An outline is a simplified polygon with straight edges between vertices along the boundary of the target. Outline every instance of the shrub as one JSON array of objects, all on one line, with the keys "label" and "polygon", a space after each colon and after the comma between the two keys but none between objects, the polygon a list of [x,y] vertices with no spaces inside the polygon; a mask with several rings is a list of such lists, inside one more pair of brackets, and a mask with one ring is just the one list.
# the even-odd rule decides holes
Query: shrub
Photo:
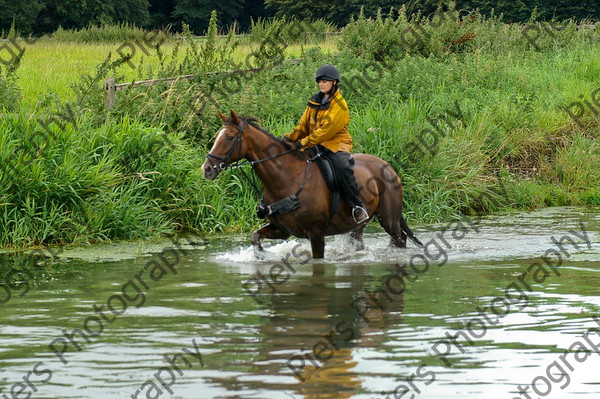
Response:
[{"label": "shrub", "polygon": [[505,24],[500,17],[493,15],[486,17],[477,11],[456,11],[456,2],[440,3],[436,12],[430,17],[419,14],[408,15],[405,4],[398,10],[397,15],[392,8],[385,18],[379,10],[376,18],[365,18],[362,12],[343,29],[339,49],[348,49],[357,56],[379,61],[390,60],[399,60],[408,56],[439,57],[443,58],[457,53],[481,51],[501,55],[511,51],[527,50],[546,51],[559,47],[568,47],[584,41],[591,43],[595,40],[594,29],[589,27],[589,21],[583,21],[578,25],[573,20],[563,21],[537,22],[534,14],[528,24]]},{"label": "shrub", "polygon": [[295,18],[289,18],[285,17],[279,18],[264,19],[259,17],[256,21],[251,20],[250,40],[254,43],[264,43],[271,41],[287,45],[296,44],[304,44],[316,42],[324,38],[325,33],[336,32],[337,28],[332,24],[327,22],[323,19],[303,21]]},{"label": "shrub", "polygon": [[153,38],[153,41],[159,41],[168,39],[172,37],[172,33],[167,30],[153,31],[147,31],[128,23],[124,22],[115,24],[103,24],[99,26],[91,25],[86,28],[78,30],[76,29],[64,29],[60,26],[51,36],[54,40],[71,42],[90,43],[109,43],[138,42],[143,43],[147,42],[149,38]]}]

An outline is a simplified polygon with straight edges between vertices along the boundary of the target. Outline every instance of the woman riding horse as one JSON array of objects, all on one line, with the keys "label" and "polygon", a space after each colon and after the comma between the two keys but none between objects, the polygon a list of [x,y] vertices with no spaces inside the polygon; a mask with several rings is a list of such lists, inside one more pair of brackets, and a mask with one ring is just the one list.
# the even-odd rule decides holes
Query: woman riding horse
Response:
[{"label": "woman riding horse", "polygon": [[[326,65],[318,69],[316,76],[320,90],[311,100],[297,128],[287,136],[287,140],[278,138],[256,124],[256,120],[251,118],[241,118],[231,109],[229,117],[219,112],[223,125],[216,135],[215,141],[202,167],[206,179],[215,179],[223,170],[249,164],[262,183],[264,192],[264,207],[269,222],[251,234],[251,242],[258,250],[262,249],[261,239],[287,239],[290,235],[310,239],[313,258],[324,258],[325,236],[351,232],[361,246],[365,226],[370,217],[376,215],[379,223],[391,237],[393,246],[405,248],[407,237],[422,248],[422,243],[415,237],[402,216],[403,200],[402,185],[399,177],[390,164],[375,156],[366,154],[356,154],[351,158],[352,141],[347,129],[349,118],[348,106],[336,87],[340,75],[332,65]],[[327,182],[319,169],[311,166],[324,152],[337,164],[343,167],[341,188],[345,191],[346,200],[335,207],[337,194],[329,190]],[[298,150],[307,148],[319,149],[319,154]],[[248,162],[237,162],[244,159]]]},{"label": "woman riding horse", "polygon": [[348,130],[350,119],[348,105],[339,90],[338,85],[340,78],[339,72],[334,65],[322,65],[316,72],[315,79],[319,86],[320,91],[308,101],[308,105],[299,123],[293,131],[285,135],[286,140],[296,144],[299,149],[303,149],[308,146],[318,146],[321,153],[329,159],[332,163],[339,181],[339,186],[342,191],[352,210],[352,216],[357,225],[368,221],[369,217],[358,194],[358,188],[353,169],[354,161],[351,156],[353,142]]}]

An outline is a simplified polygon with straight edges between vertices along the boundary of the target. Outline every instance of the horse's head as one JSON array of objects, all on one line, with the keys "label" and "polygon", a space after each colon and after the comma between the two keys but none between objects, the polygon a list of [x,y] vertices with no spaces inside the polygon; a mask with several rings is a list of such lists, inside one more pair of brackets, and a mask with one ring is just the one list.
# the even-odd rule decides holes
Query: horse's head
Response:
[{"label": "horse's head", "polygon": [[229,118],[219,111],[219,115],[224,124],[218,132],[214,143],[202,167],[205,178],[212,180],[216,178],[220,172],[224,170],[233,162],[240,160],[246,156],[246,143],[244,137],[245,122],[231,109]]}]

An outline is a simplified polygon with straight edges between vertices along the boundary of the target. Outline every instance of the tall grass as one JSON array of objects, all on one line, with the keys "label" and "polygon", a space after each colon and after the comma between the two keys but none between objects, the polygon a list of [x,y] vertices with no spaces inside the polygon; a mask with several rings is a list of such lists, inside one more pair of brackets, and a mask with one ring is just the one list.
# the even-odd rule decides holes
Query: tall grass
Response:
[{"label": "tall grass", "polygon": [[[84,117],[79,118],[74,125],[68,125],[64,130],[52,125],[50,137],[33,155],[24,156],[23,143],[41,142],[37,133],[43,129],[35,118],[17,117],[0,118],[0,161],[3,166],[0,179],[0,245],[29,246],[44,243],[66,243],[138,238],[164,234],[184,229],[199,231],[234,231],[256,222],[252,220],[252,212],[239,213],[240,205],[214,198],[228,198],[232,192],[249,204],[251,194],[236,175],[227,175],[215,184],[203,180],[199,167],[204,160],[204,152],[200,148],[188,145],[175,135],[171,135],[166,143],[162,131],[127,120],[95,127]],[[16,166],[7,173],[7,164]]]},{"label": "tall grass", "polygon": [[313,21],[309,21],[299,20],[295,18],[285,18],[287,17],[266,19],[259,17],[256,21],[251,20],[250,40],[255,43],[261,43],[276,38],[280,41],[288,45],[297,44],[306,44],[324,41],[326,34],[337,32],[337,28],[332,24],[320,19]]}]

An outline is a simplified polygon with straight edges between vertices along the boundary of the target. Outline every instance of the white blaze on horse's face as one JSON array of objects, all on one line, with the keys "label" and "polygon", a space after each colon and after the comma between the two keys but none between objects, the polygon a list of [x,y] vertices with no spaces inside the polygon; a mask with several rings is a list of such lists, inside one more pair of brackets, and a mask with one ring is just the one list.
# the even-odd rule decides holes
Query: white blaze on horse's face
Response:
[{"label": "white blaze on horse's face", "polygon": [[214,150],[217,144],[222,138],[225,134],[226,134],[227,130],[224,126],[217,134],[217,136],[215,140],[215,144],[213,144],[211,151]]},{"label": "white blaze on horse's face", "polygon": [[[236,134],[224,127],[218,132],[214,143],[209,153],[211,155],[224,158],[234,144],[235,135]],[[211,159],[207,157],[206,161],[203,163],[202,168],[205,178],[211,180],[215,179],[221,171],[220,165],[222,161],[214,158]]]}]

